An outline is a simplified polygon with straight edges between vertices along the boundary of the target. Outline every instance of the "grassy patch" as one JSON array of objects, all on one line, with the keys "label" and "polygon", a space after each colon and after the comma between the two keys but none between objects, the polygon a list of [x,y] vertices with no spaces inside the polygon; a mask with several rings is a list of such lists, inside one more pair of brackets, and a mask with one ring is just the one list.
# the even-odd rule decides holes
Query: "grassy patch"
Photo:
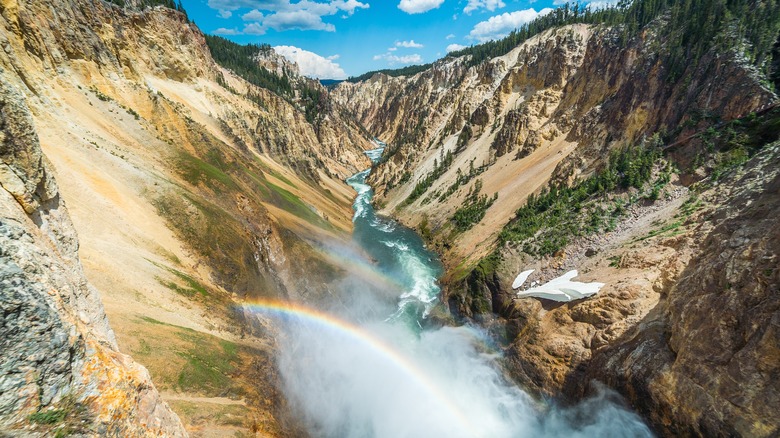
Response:
[{"label": "grassy patch", "polygon": [[28,420],[32,423],[40,424],[45,425],[52,425],[60,423],[65,419],[67,415],[67,411],[63,409],[53,409],[49,410],[45,410],[34,413],[28,416]]},{"label": "grassy patch", "polygon": [[294,183],[280,173],[273,169],[265,163],[259,158],[256,157],[255,160],[262,170],[262,171],[271,175],[278,180],[283,182],[289,186],[293,188],[298,188]]},{"label": "grassy patch", "polygon": [[674,217],[688,217],[694,212],[702,208],[703,204],[701,200],[694,193],[682,204],[680,208],[680,212]]},{"label": "grassy patch", "polygon": [[576,184],[572,187],[554,186],[544,190],[538,196],[530,195],[525,206],[517,210],[515,218],[503,228],[499,236],[500,243],[518,242],[525,253],[534,256],[553,255],[568,244],[572,238],[612,230],[616,225],[616,220],[626,213],[626,207],[638,201],[638,197],[631,194],[630,189],[642,190],[649,182],[653,174],[653,168],[659,166],[663,169],[653,185],[649,197],[657,197],[661,189],[670,179],[666,172],[671,172],[668,165],[662,165],[660,151],[654,147],[630,147],[612,154],[606,167],[586,180]]},{"label": "grassy patch", "polygon": [[134,354],[144,357],[146,365],[154,377],[156,385],[162,389],[174,390],[210,396],[240,395],[244,393],[235,377],[242,362],[241,356],[244,348],[237,344],[184,327],[166,323],[140,315],[137,320],[142,323],[140,331],[134,334],[133,344],[130,350]]},{"label": "grassy patch", "polygon": [[190,297],[201,295],[205,297],[210,295],[210,291],[202,284],[190,276],[179,270],[160,264],[159,264],[147,259],[151,263],[159,268],[163,269],[172,274],[181,282],[179,283],[167,281],[158,277],[156,278],[159,283],[180,294]]},{"label": "grassy patch", "polygon": [[266,186],[271,190],[269,194],[271,202],[278,207],[295,215],[319,227],[329,229],[333,226],[325,221],[297,196],[287,190],[266,180]]},{"label": "grassy patch", "polygon": [[646,240],[650,238],[662,235],[669,237],[680,234],[683,230],[680,229],[683,223],[683,220],[676,220],[661,227],[651,231],[646,235],[635,240],[640,241]]},{"label": "grassy patch", "polygon": [[176,160],[176,167],[182,177],[189,183],[194,186],[203,183],[216,191],[226,188],[237,188],[235,182],[222,170],[228,167],[217,153],[209,154],[212,162],[207,162],[184,151],[179,151]]},{"label": "grassy patch", "polygon": [[239,360],[237,346],[230,342],[205,336],[196,332],[181,331],[176,333],[177,336],[191,343],[193,348],[177,353],[182,357],[186,359],[186,363],[179,373],[177,379],[177,387],[184,391],[192,391],[214,395],[221,395],[227,392],[232,385],[232,378]]},{"label": "grassy patch", "polygon": [[[194,196],[185,192],[166,195],[155,200],[155,204],[161,216],[169,220],[178,237],[207,260],[217,281],[229,290],[238,290],[259,277],[255,269],[254,254],[255,250],[251,241],[246,238],[248,230],[245,225],[220,206]],[[180,277],[183,286],[198,292],[199,286]],[[252,287],[260,287],[265,285],[254,283]]]},{"label": "grassy patch", "polygon": [[77,401],[72,395],[67,395],[54,405],[31,414],[27,418],[35,429],[46,431],[46,436],[51,436],[56,438],[70,436],[76,434],[86,433],[84,426],[92,421],[85,406]]},{"label": "grassy patch", "polygon": [[[156,325],[160,325],[174,327],[180,327],[178,326],[177,326],[162,322],[153,318],[144,316],[140,316],[139,319],[148,323]],[[180,328],[184,329],[183,327]]]}]

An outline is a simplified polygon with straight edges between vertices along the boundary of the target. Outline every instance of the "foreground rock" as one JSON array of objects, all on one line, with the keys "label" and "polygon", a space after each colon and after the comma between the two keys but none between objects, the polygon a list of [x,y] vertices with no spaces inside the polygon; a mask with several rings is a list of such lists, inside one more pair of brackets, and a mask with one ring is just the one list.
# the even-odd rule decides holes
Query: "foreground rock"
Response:
[{"label": "foreground rock", "polygon": [[660,302],[642,320],[609,347],[598,351],[587,371],[588,377],[604,381],[627,394],[636,405],[669,435],[738,436],[776,436],[780,431],[780,420],[777,415],[780,399],[780,272],[777,265],[780,252],[780,175],[780,145],[776,144],[748,163],[746,172],[734,176],[707,193],[708,200],[716,206],[702,213],[702,221],[691,233],[694,255],[677,275],[677,283],[662,285]]},{"label": "foreground rock", "polygon": [[2,317],[0,328],[0,433],[25,435],[38,434],[49,436],[56,433],[71,434],[129,436],[185,436],[186,432],[178,418],[160,398],[146,369],[118,351],[114,335],[109,327],[98,292],[86,281],[77,255],[78,239],[48,166],[43,157],[24,97],[4,80],[0,85],[0,124],[2,140],[0,156],[0,298]]}]

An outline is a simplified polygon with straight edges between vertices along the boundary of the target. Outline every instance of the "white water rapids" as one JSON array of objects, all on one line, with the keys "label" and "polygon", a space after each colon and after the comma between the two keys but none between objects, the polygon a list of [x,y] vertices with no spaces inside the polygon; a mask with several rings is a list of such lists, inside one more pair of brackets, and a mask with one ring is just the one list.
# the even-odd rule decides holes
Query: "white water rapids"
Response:
[{"label": "white water rapids", "polygon": [[[426,250],[418,235],[389,219],[376,216],[370,202],[373,192],[365,182],[369,171],[364,171],[347,180],[358,194],[354,204],[354,240],[361,249],[340,256],[355,260],[354,266],[373,265],[362,253],[370,254],[378,277],[387,281],[368,281],[356,274],[330,287],[340,289],[347,298],[328,312],[331,316],[291,316],[282,319],[285,332],[278,364],[287,397],[312,436],[365,438],[438,437],[645,437],[653,435],[638,416],[622,407],[618,397],[606,390],[597,390],[597,395],[567,409],[536,400],[504,377],[497,362],[501,356],[484,333],[473,327],[426,328],[425,316],[435,304],[440,290],[436,281],[442,270],[436,255]],[[370,155],[375,161],[381,154],[381,150]]]}]

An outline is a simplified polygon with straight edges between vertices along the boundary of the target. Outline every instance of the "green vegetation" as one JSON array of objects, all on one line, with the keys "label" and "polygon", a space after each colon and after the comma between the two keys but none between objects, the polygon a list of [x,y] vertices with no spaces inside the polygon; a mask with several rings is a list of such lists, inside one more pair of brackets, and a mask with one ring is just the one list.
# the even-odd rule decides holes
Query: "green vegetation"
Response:
[{"label": "green vegetation", "polygon": [[701,201],[695,193],[686,200],[680,208],[680,213],[674,217],[688,217],[694,212],[700,209],[703,205]]},{"label": "green vegetation", "polygon": [[174,282],[166,281],[160,278],[156,278],[159,283],[180,294],[189,297],[193,297],[197,296],[206,297],[211,295],[211,292],[202,284],[188,275],[174,268],[146,259],[147,261],[160,268],[172,274],[179,279],[183,286]]},{"label": "green vegetation", "polygon": [[[293,97],[293,88],[286,76],[279,76],[258,65],[254,58],[260,53],[267,53],[273,50],[269,44],[253,44],[241,45],[219,36],[205,35],[207,44],[214,60],[223,67],[231,70],[246,81],[259,87],[267,89],[281,96]],[[221,85],[225,85],[224,78]]]},{"label": "green vegetation", "polygon": [[[551,255],[563,248],[574,237],[610,230],[629,205],[639,201],[640,197],[621,192],[631,188],[644,192],[643,198],[654,202],[671,179],[672,168],[669,163],[662,164],[659,136],[655,135],[650,141],[648,147],[630,147],[611,154],[608,165],[586,180],[569,187],[552,186],[537,196],[529,196],[526,206],[517,210],[515,217],[499,234],[499,243],[521,242],[523,251],[534,256]],[[774,108],[761,115],[751,114],[744,118],[713,126],[694,137],[702,144],[699,156],[692,166],[692,171],[706,163],[710,182],[715,183],[725,174],[742,165],[765,145],[780,139],[780,108]],[[685,218],[702,205],[695,196],[682,205],[680,218],[672,223],[662,226],[643,238],[677,233]],[[655,168],[657,177],[652,180]]]},{"label": "green vegetation", "polygon": [[300,101],[303,106],[303,110],[306,120],[313,125],[318,125],[325,113],[328,113],[330,102],[328,98],[327,92],[320,89],[316,89],[307,87],[303,87],[300,91]]},{"label": "green vegetation", "polygon": [[470,180],[484,172],[489,166],[485,164],[476,168],[474,166],[475,158],[469,162],[469,169],[468,173],[465,173],[458,167],[456,179],[447,189],[447,190],[438,197],[438,201],[442,202],[454,193],[459,187],[464,185],[471,181]]},{"label": "green vegetation", "polygon": [[232,291],[241,291],[248,287],[260,288],[264,281],[257,273],[252,262],[255,250],[251,241],[246,239],[247,229],[240,220],[218,205],[184,192],[179,192],[159,197],[154,202],[162,217],[166,218],[182,240],[188,243],[191,248],[208,261],[213,270],[216,281]]},{"label": "green vegetation", "polygon": [[641,241],[657,236],[662,235],[672,236],[680,233],[679,229],[684,222],[681,220],[676,220],[651,231],[646,235],[636,240]]},{"label": "green vegetation", "polygon": [[293,214],[313,224],[322,228],[328,229],[333,228],[331,224],[325,221],[297,196],[289,191],[266,180],[265,185],[271,190],[269,193],[271,202],[280,208]]},{"label": "green vegetation", "polygon": [[241,394],[245,392],[233,378],[242,364],[242,355],[253,351],[234,343],[188,328],[162,322],[152,318],[141,316],[139,320],[151,325],[164,326],[164,330],[154,329],[144,329],[145,336],[137,338],[145,340],[133,349],[133,354],[143,355],[144,351],[151,350],[156,353],[149,356],[146,364],[155,377],[158,387],[211,396],[226,396],[232,394]]},{"label": "green vegetation", "polygon": [[451,165],[453,160],[453,155],[451,151],[447,151],[445,155],[442,148],[441,163],[438,159],[434,159],[434,163],[433,170],[422,178],[416,185],[412,192],[403,203],[403,205],[409,205],[425,193],[437,179],[447,171]]},{"label": "green vegetation", "polygon": [[774,108],[760,115],[752,113],[743,118],[716,125],[697,135],[695,139],[702,143],[702,149],[690,167],[694,169],[704,165],[708,168],[711,182],[716,182],[729,172],[745,163],[765,145],[780,139],[780,108]]},{"label": "green vegetation", "polygon": [[135,120],[139,120],[140,119],[140,115],[134,110],[131,108],[125,108],[125,109],[128,113],[129,114],[133,116]]},{"label": "green vegetation", "polygon": [[41,424],[46,425],[51,425],[59,423],[63,421],[67,415],[67,411],[63,409],[52,409],[50,410],[45,410],[33,413],[34,414],[29,415],[28,420],[33,423]]},{"label": "green vegetation", "polygon": [[477,65],[489,59],[506,54],[522,42],[549,29],[577,23],[619,26],[622,40],[627,41],[652,21],[665,13],[669,23],[661,29],[661,33],[652,38],[665,42],[668,69],[666,73],[670,82],[680,79],[688,67],[696,65],[704,53],[714,47],[721,52],[736,49],[745,54],[753,65],[769,77],[773,74],[777,77],[778,71],[772,72],[772,51],[780,31],[780,2],[776,0],[765,1],[749,0],[637,0],[632,2],[623,0],[615,6],[593,11],[584,5],[574,3],[565,5],[528,23],[501,40],[492,41],[449,53],[448,57],[470,56],[469,65]]},{"label": "green vegetation", "polygon": [[96,96],[99,100],[106,102],[113,101],[113,99],[109,96],[103,93],[95,87],[93,85],[90,89]]},{"label": "green vegetation", "polygon": [[259,165],[263,172],[267,173],[271,175],[275,178],[283,182],[287,185],[293,188],[298,188],[294,183],[284,176],[264,163],[259,157],[255,157],[255,162]]},{"label": "green vegetation", "polygon": [[221,153],[215,149],[211,149],[205,155],[205,160],[194,156],[184,151],[179,151],[176,165],[179,172],[186,181],[196,187],[201,182],[216,192],[219,192],[226,188],[235,188],[237,184],[222,170],[230,167],[225,161]]},{"label": "green vegetation", "polygon": [[367,80],[371,78],[376,74],[381,73],[392,77],[405,76],[410,76],[429,69],[433,64],[425,64],[423,65],[414,65],[396,69],[386,69],[371,71],[355,77],[349,77],[346,81],[355,83]]},{"label": "green vegetation", "polygon": [[197,295],[204,296],[209,296],[209,291],[203,285],[191,277],[178,270],[164,266],[160,266],[177,277],[184,282],[186,286],[179,286],[178,284],[171,282],[165,282],[158,280],[164,285],[181,294],[188,296],[193,296]]},{"label": "green vegetation", "polygon": [[[296,98],[296,90],[298,91],[298,103],[308,122],[316,127],[330,110],[330,102],[327,93],[324,89],[303,84],[296,89],[290,81],[286,74],[278,75],[259,65],[256,59],[258,54],[267,54],[273,50],[269,44],[253,44],[241,45],[219,36],[205,35],[207,44],[214,60],[223,67],[230,70],[253,85],[267,89],[291,102]],[[261,98],[253,93],[249,92],[246,97],[255,102],[260,106],[265,105]],[[217,75],[217,82],[232,92],[237,93],[226,82],[223,76]]]},{"label": "green vegetation", "polygon": [[[543,190],[538,196],[530,195],[525,206],[517,210],[515,218],[503,228],[499,236],[499,243],[514,242],[522,242],[524,252],[534,256],[552,255],[567,245],[572,237],[595,233],[613,228],[616,219],[624,214],[627,206],[639,200],[634,196],[609,198],[610,194],[631,188],[641,189],[650,181],[654,168],[660,164],[661,155],[659,147],[630,147],[613,153],[606,168],[587,179],[570,187],[553,186],[548,190]],[[672,172],[667,165],[655,183],[663,186],[670,178],[664,174]]]},{"label": "green vegetation", "polygon": [[28,421],[34,425],[36,429],[42,429],[47,431],[47,436],[52,436],[58,438],[84,433],[84,425],[89,423],[90,421],[86,407],[77,401],[72,395],[68,394],[53,406],[36,412],[31,414],[27,417]]},{"label": "green vegetation", "polygon": [[177,379],[177,387],[184,391],[195,391],[206,394],[221,395],[232,385],[231,378],[239,361],[237,345],[231,342],[219,339],[207,338],[199,333],[184,331],[179,331],[175,334],[182,339],[192,343],[193,347],[187,351],[182,351],[178,353],[181,357],[185,358],[186,362]]},{"label": "green vegetation", "polygon": [[464,206],[456,210],[451,220],[454,224],[456,230],[460,232],[464,232],[483,219],[487,211],[497,198],[496,192],[491,199],[486,195],[480,195],[482,184],[482,180],[477,180],[472,188],[467,195]]}]

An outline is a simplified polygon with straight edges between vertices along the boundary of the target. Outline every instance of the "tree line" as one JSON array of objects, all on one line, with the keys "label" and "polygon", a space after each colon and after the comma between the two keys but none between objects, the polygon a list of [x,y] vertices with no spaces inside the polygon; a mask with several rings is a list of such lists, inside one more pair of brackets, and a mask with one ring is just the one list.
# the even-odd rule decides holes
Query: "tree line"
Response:
[{"label": "tree line", "polygon": [[[507,37],[447,53],[446,58],[470,56],[466,64],[473,67],[493,58],[504,55],[528,39],[550,29],[573,24],[601,24],[618,28],[623,44],[635,36],[649,24],[660,17],[667,21],[655,38],[664,43],[670,82],[680,79],[687,66],[695,63],[709,50],[713,48],[722,52],[733,49],[739,50],[764,76],[774,81],[776,90],[780,84],[780,0],[621,0],[617,5],[594,10],[580,3],[568,3],[545,15],[539,17],[511,32]],[[353,83],[365,80],[380,72],[392,76],[412,75],[428,69],[430,64],[374,71],[347,79]]]}]

